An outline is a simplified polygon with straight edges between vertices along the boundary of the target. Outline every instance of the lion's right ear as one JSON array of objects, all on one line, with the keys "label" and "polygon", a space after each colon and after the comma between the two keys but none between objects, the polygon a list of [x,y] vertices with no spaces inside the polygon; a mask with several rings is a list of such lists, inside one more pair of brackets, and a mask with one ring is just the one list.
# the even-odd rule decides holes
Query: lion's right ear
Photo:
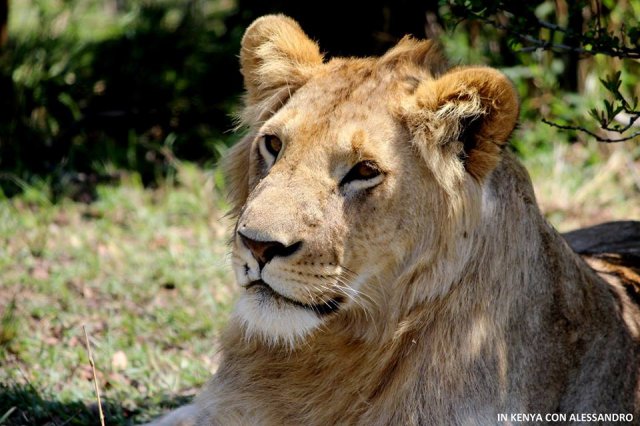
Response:
[{"label": "lion's right ear", "polygon": [[[248,109],[258,109],[264,111],[272,109],[275,105],[282,104],[290,94],[306,83],[313,73],[315,68],[323,62],[318,45],[311,40],[302,30],[296,21],[283,15],[268,15],[258,19],[251,24],[244,34],[241,44],[240,59],[245,88],[247,92],[246,105]],[[259,111],[254,111],[248,121],[260,120]]]}]

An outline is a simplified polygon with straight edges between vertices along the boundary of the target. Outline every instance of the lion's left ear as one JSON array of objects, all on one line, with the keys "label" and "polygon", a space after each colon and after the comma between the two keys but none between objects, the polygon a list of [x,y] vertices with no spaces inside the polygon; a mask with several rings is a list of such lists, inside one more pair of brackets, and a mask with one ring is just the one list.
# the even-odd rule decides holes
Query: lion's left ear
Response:
[{"label": "lion's left ear", "polygon": [[415,91],[415,111],[408,123],[420,132],[424,143],[432,147],[425,155],[433,155],[433,149],[433,144],[456,153],[462,162],[466,171],[480,181],[491,172],[500,161],[502,148],[506,145],[511,134],[515,127],[519,113],[519,103],[517,94],[512,84],[505,75],[494,69],[486,67],[465,67],[455,69],[434,80],[423,81]]}]

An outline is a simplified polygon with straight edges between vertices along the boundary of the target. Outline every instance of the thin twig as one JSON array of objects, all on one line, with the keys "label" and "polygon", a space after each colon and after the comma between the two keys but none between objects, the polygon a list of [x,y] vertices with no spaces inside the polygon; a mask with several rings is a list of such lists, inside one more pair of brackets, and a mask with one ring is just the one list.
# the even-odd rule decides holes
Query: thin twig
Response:
[{"label": "thin twig", "polygon": [[605,130],[619,133],[623,133],[627,131],[631,128],[633,127],[637,127],[635,123],[640,119],[640,113],[639,113],[634,116],[629,117],[629,123],[623,127],[610,127],[607,122],[607,124],[604,124],[600,127]]},{"label": "thin twig", "polygon": [[566,28],[562,27],[556,24],[551,23],[540,19],[537,19],[539,26],[549,29],[553,31],[560,31],[558,32],[566,33],[571,32]]},{"label": "thin twig", "polygon": [[611,130],[615,131],[619,133],[623,133],[633,127],[640,127],[640,111],[633,111],[629,112],[625,107],[625,110],[617,114],[614,118],[614,120],[624,125],[624,120],[627,119],[629,123],[623,126],[625,127],[615,128],[609,128],[609,126],[602,126],[606,130]]},{"label": "thin twig", "polygon": [[105,426],[105,421],[101,402],[99,389],[94,361],[87,332],[85,327],[83,324],[83,328],[85,337],[86,348],[88,352],[89,360],[92,371],[94,384],[95,392],[97,399],[100,421],[101,426]]},{"label": "thin twig", "polygon": [[550,126],[565,130],[581,131],[593,137],[598,141],[601,142],[611,143],[622,142],[630,140],[640,136],[640,131],[623,138],[612,139],[610,138],[604,138],[593,132],[583,127],[577,126],[563,125],[549,121],[543,118],[542,121],[546,124]]}]

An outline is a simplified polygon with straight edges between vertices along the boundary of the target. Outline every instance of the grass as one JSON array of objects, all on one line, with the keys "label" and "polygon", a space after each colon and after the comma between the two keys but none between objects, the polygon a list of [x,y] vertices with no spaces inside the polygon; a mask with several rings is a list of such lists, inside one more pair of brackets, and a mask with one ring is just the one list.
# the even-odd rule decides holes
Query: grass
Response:
[{"label": "grass", "polygon": [[[86,204],[66,200],[52,205],[46,183],[30,187],[19,197],[0,201],[0,381],[0,424],[97,424],[98,418],[82,328],[85,324],[91,339],[108,425],[127,425],[148,420],[164,410],[184,403],[217,367],[216,339],[234,301],[226,243],[229,224],[222,218],[225,207],[216,185],[217,175],[183,163],[175,180],[154,189],[144,189],[134,175],[127,177],[117,186],[99,186],[97,202]],[[540,203],[552,223],[562,230],[614,219],[640,219],[640,145],[627,144],[614,146],[556,144],[527,155],[526,163],[532,175]]]},{"label": "grass", "polygon": [[[180,167],[177,186],[169,184],[154,190],[144,190],[135,179],[129,179],[116,187],[98,187],[98,201],[90,205],[66,201],[53,205],[47,201],[46,188],[30,188],[20,197],[0,202],[0,364],[0,382],[9,385],[0,389],[0,419],[13,409],[4,422],[8,424],[42,424],[62,417],[61,406],[71,411],[95,399],[82,329],[85,324],[90,335],[103,396],[107,400],[109,425],[148,419],[162,405],[174,405],[167,398],[193,393],[216,368],[216,334],[228,315],[232,299],[231,282],[226,265],[227,251],[225,240],[227,224],[223,219],[224,206],[216,194],[213,177],[189,165]],[[142,412],[139,407],[151,407]]]}]

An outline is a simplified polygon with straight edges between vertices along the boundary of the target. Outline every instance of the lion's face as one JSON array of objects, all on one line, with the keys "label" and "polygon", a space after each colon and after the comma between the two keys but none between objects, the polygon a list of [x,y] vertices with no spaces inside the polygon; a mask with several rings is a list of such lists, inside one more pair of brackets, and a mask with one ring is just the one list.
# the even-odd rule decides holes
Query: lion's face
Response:
[{"label": "lion's face", "polygon": [[[402,258],[413,224],[407,222],[401,213],[408,201],[429,185],[411,185],[427,181],[426,174],[404,166],[412,155],[407,133],[390,113],[383,88],[350,72],[352,68],[336,66],[328,75],[315,78],[297,91],[283,108],[261,126],[249,147],[249,195],[237,222],[233,248],[233,260],[237,281],[245,290],[238,310],[249,326],[279,336],[303,335],[342,310],[357,308],[358,293],[365,282]],[[348,99],[344,99],[344,91],[349,91]]]},{"label": "lion's face", "polygon": [[[429,247],[439,245],[445,219],[454,221],[455,209],[452,191],[463,191],[465,185],[480,186],[483,178],[498,160],[482,154],[474,171],[463,161],[477,155],[465,141],[455,140],[465,129],[457,122],[482,120],[482,116],[490,114],[477,99],[480,89],[451,92],[435,86],[434,66],[414,65],[416,54],[424,62],[433,52],[430,46],[409,41],[404,45],[408,58],[393,50],[379,60],[337,59],[324,64],[318,50],[293,21],[283,17],[268,17],[257,21],[245,33],[241,58],[248,94],[246,114],[252,128],[251,135],[235,147],[228,160],[238,217],[232,244],[234,272],[242,291],[236,312],[250,334],[256,334],[272,342],[294,343],[325,323],[345,315],[371,312],[371,304],[384,304],[394,281],[408,262],[415,262],[415,250],[437,252]],[[417,136],[432,138],[428,143],[416,146]],[[438,119],[438,113],[446,109],[438,123],[424,124]],[[454,110],[461,103],[466,109],[462,112]]]}]

